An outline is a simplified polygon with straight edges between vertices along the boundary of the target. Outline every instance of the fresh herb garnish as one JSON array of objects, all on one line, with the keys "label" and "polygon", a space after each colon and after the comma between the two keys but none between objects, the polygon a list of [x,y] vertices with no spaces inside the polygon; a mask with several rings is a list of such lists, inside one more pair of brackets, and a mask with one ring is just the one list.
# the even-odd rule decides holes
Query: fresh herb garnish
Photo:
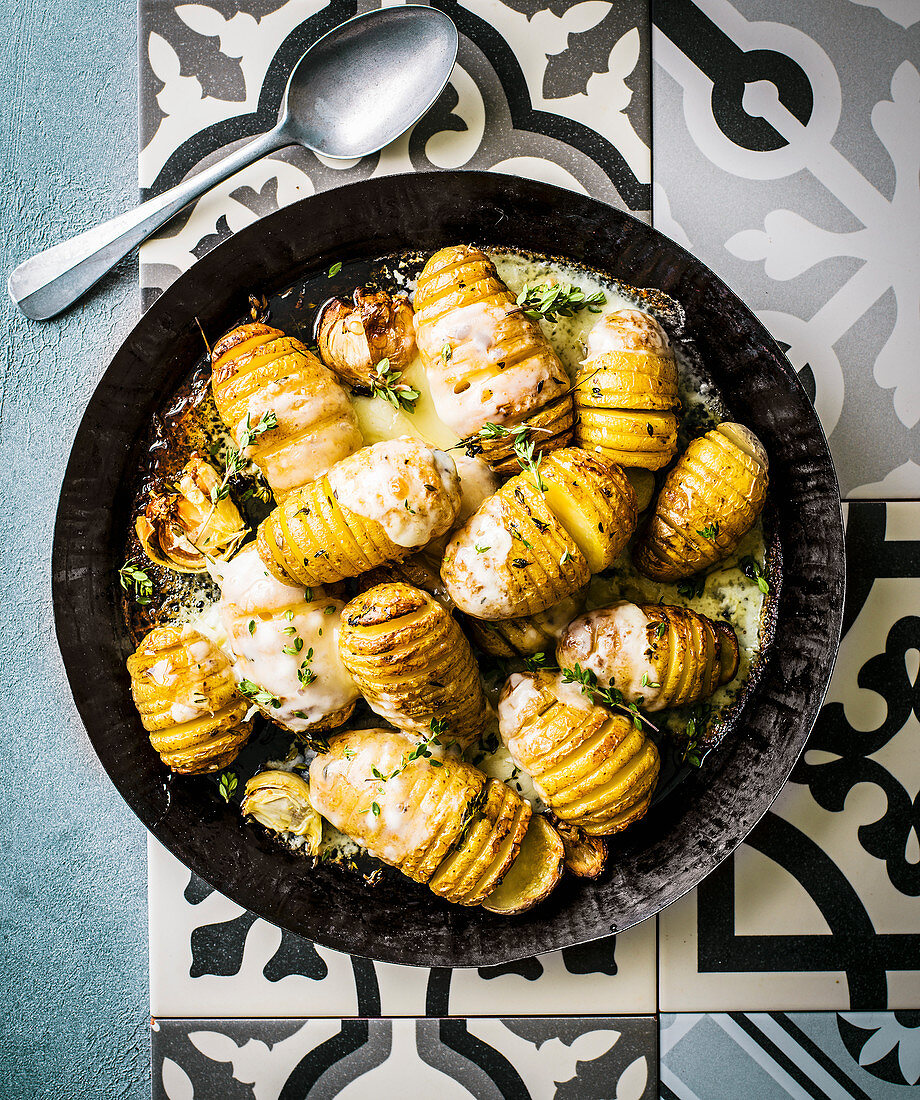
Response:
[{"label": "fresh herb garnish", "polygon": [[419,391],[406,383],[401,382],[402,372],[390,369],[389,358],[384,358],[374,366],[375,378],[371,382],[371,392],[373,397],[382,399],[386,401],[398,410],[403,410],[409,413],[414,413],[416,404],[420,396]]},{"label": "fresh herb garnish", "polygon": [[336,262],[330,266],[327,273],[327,277],[331,278],[338,274],[342,270],[342,266],[343,266],[341,262]]},{"label": "fresh herb garnish", "polygon": [[598,313],[607,299],[601,290],[586,296],[584,289],[567,282],[525,284],[516,300],[526,316],[535,319],[544,318],[552,322],[561,317],[569,317],[586,308],[593,313]]},{"label": "fresh herb garnish", "polygon": [[238,450],[228,443],[226,449],[224,479],[211,491],[211,501],[215,505],[228,496],[230,481],[243,470],[247,463],[244,453],[254,440],[264,433],[277,427],[277,419],[274,411],[270,410],[262,414],[256,424],[251,424],[248,413],[240,437]]},{"label": "fresh herb garnish", "polygon": [[225,802],[229,802],[230,798],[238,785],[238,780],[235,772],[225,772],[220,775],[218,785],[218,789]]},{"label": "fresh herb garnish", "polygon": [[539,470],[542,459],[541,455],[535,453],[536,442],[532,440],[528,440],[525,435],[521,434],[515,440],[513,448],[522,471],[529,472],[540,492],[546,492],[546,486],[541,478]]},{"label": "fresh herb garnish", "polygon": [[293,638],[291,643],[283,647],[282,652],[288,655],[295,656],[303,649],[304,644],[303,639],[298,636]]},{"label": "fresh herb garnish", "polygon": [[711,541],[715,539],[718,533],[719,527],[718,522],[713,522],[702,529],[698,529],[697,533],[707,540]]},{"label": "fresh herb garnish", "polygon": [[281,704],[279,698],[250,680],[244,679],[238,683],[238,689],[241,694],[250,699],[258,705],[273,708],[278,708]]},{"label": "fresh herb garnish", "polygon": [[127,563],[118,570],[119,581],[122,589],[129,593],[133,590],[137,604],[148,605],[151,601],[153,587],[152,582],[148,574],[138,567],[130,563]]},{"label": "fresh herb garnish", "polygon": [[739,562],[739,566],[744,574],[748,579],[755,580],[761,592],[768,596],[770,590],[769,584],[766,579],[764,571],[758,562],[751,556],[743,556]]},{"label": "fresh herb garnish", "polygon": [[580,685],[582,692],[595,702],[626,714],[631,718],[635,727],[640,730],[644,724],[657,732],[657,728],[639,710],[637,704],[625,702],[622,692],[615,688],[601,688],[594,672],[575,663],[572,669],[561,669],[563,684],[574,683]]},{"label": "fresh herb garnish", "polygon": [[489,546],[479,546],[478,544],[474,544],[475,551],[479,554],[483,554],[492,548]]},{"label": "fresh herb garnish", "polygon": [[703,573],[693,577],[689,578],[678,585],[678,594],[683,597],[688,599],[702,597],[707,577]]},{"label": "fresh herb garnish", "polygon": [[685,735],[686,741],[682,756],[682,760],[697,768],[701,766],[702,759],[700,749],[700,740],[701,731],[698,731],[696,719],[692,718],[688,720],[685,729]]}]

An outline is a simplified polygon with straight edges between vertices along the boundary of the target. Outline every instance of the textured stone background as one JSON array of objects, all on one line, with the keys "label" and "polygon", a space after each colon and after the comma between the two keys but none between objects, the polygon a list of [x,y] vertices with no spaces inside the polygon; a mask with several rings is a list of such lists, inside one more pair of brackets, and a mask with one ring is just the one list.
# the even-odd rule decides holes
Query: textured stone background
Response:
[{"label": "textured stone background", "polygon": [[[54,638],[49,575],[52,532],[59,487],[83,404],[139,310],[135,261],[124,266],[64,318],[43,324],[28,322],[2,294],[3,344],[0,416],[0,600],[7,622],[0,634],[0,696],[6,713],[0,731],[3,850],[0,890],[3,930],[4,1035],[0,1045],[0,1095],[18,1100],[96,1097],[115,1100],[149,1096],[144,832],[100,768],[74,709]],[[1,82],[6,90],[0,127],[3,273],[31,253],[118,212],[136,201],[136,8],[134,0],[28,0],[5,6]]]}]

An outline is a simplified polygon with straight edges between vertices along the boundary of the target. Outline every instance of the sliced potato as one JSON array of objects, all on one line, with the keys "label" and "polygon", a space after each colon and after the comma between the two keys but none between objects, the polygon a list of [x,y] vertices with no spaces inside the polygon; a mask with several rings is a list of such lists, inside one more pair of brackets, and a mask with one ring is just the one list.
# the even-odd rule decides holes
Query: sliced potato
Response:
[{"label": "sliced potato", "polygon": [[525,912],[546,899],[558,883],[562,873],[565,853],[561,836],[543,815],[533,815],[517,857],[499,884],[482,903],[483,908],[496,914],[511,915]]}]

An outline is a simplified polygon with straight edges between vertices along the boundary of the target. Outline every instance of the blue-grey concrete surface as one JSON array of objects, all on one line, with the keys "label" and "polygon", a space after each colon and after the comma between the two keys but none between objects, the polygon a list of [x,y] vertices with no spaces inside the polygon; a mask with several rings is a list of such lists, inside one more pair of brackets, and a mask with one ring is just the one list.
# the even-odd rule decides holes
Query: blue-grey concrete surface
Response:
[{"label": "blue-grey concrete surface", "polygon": [[[96,759],[73,705],[55,641],[50,597],[49,562],[57,497],[71,442],[92,387],[138,314],[136,262],[127,262],[86,301],[61,319],[41,324],[26,321],[2,294],[4,340],[0,368],[0,534],[0,705],[5,713],[0,732],[0,819],[2,823],[3,1025],[0,1053],[0,1095],[6,1100],[132,1099],[149,1096],[145,838],[143,828],[119,797]],[[0,115],[3,280],[15,262],[136,202],[136,9],[130,0],[21,0],[3,4]]]}]

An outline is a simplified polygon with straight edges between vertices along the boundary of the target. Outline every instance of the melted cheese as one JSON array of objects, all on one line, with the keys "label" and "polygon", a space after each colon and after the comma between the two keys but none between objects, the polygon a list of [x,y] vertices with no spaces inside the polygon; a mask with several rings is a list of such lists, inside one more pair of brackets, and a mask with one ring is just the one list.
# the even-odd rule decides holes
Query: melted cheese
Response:
[{"label": "melted cheese", "polygon": [[512,550],[513,540],[511,534],[487,513],[478,513],[473,516],[449,542],[447,553],[453,555],[454,564],[453,579],[450,589],[451,596],[460,609],[476,617],[486,619],[503,617],[511,595],[508,588],[510,570],[506,562]]},{"label": "melted cheese", "polygon": [[657,670],[650,657],[649,619],[637,604],[620,600],[611,606],[590,612],[570,624],[557,651],[557,659],[569,665],[577,663],[593,672],[602,686],[619,689],[630,702],[642,696],[647,709],[652,709],[660,690],[648,686],[658,681]]},{"label": "melted cheese", "polygon": [[670,350],[670,342],[664,330],[653,317],[641,311],[633,309],[625,309],[604,315],[593,327],[587,335],[587,360],[609,352],[622,351],[646,351],[660,354]]},{"label": "melted cheese", "polygon": [[452,459],[445,452],[434,450],[415,439],[404,437],[365,448],[336,466],[329,473],[329,481],[338,502],[357,514],[380,523],[390,540],[400,546],[413,548],[422,546],[451,527],[459,509],[461,499],[459,479]]}]

